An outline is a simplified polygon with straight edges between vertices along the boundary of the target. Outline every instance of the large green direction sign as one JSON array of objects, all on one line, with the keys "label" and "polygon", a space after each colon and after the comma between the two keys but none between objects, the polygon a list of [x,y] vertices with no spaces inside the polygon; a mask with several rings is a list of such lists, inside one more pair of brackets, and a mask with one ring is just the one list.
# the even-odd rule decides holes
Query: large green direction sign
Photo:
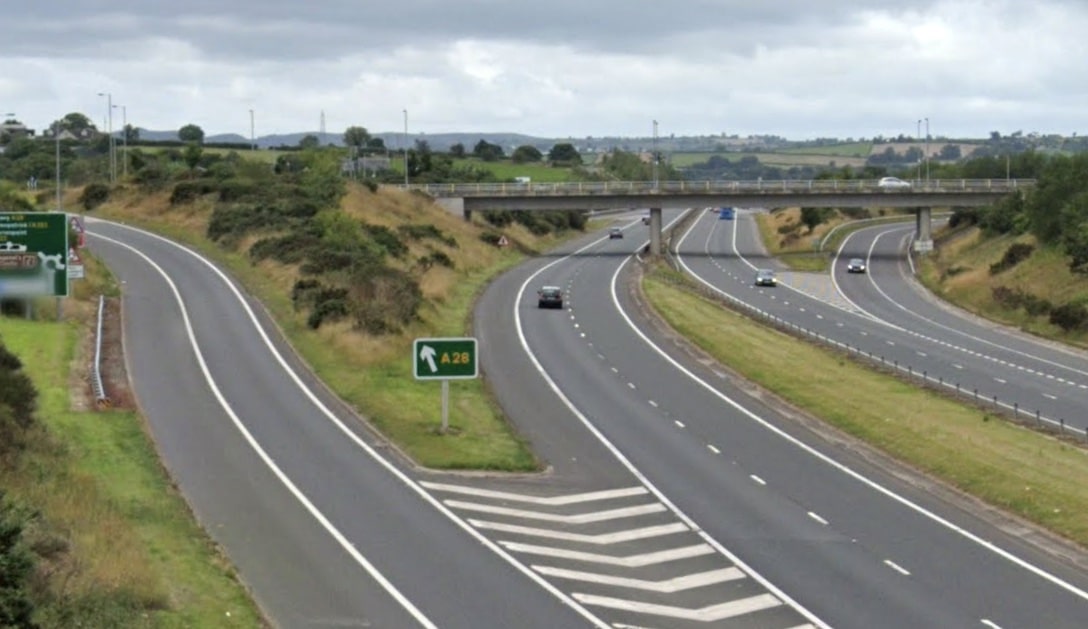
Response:
[{"label": "large green direction sign", "polygon": [[24,213],[0,212],[0,296],[28,297],[45,295],[50,296],[68,296],[68,275],[66,269],[69,251],[68,242],[69,219],[65,213],[28,212]]},{"label": "large green direction sign", "polygon": [[423,380],[438,379],[469,379],[478,377],[477,342],[476,338],[422,338],[414,340],[413,353],[414,377]]}]

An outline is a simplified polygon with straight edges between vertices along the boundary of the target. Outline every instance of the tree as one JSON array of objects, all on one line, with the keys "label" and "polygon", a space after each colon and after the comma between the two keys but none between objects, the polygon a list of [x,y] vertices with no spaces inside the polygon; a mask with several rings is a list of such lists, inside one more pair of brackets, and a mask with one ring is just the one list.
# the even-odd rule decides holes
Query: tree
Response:
[{"label": "tree", "polygon": [[82,136],[86,131],[95,131],[96,127],[86,115],[76,112],[71,112],[59,120],[61,129],[69,132],[78,137]]},{"label": "tree", "polygon": [[345,146],[354,147],[360,149],[367,146],[371,136],[366,128],[361,126],[350,126],[345,130],[343,138]]},{"label": "tree", "polygon": [[[0,627],[35,627],[32,617],[34,609],[28,590],[29,580],[34,570],[34,556],[22,537],[26,516],[8,502],[4,494],[0,491]],[[5,410],[0,407],[0,414]]]},{"label": "tree", "polygon": [[450,155],[456,158],[461,158],[465,157],[466,151],[465,147],[463,143],[458,142],[452,145],[449,150]]},{"label": "tree", "polygon": [[951,161],[959,160],[962,155],[961,149],[959,145],[951,144],[946,144],[941,149],[939,155],[940,159]]},{"label": "tree", "polygon": [[540,150],[533,146],[529,145],[522,145],[515,149],[510,159],[515,163],[541,162],[543,155]]},{"label": "tree", "polygon": [[582,158],[572,143],[556,143],[549,152],[548,161],[555,163],[578,164],[582,164]]},{"label": "tree", "polygon": [[185,162],[191,171],[195,171],[203,156],[203,152],[201,146],[197,143],[190,143],[185,148],[183,158]]},{"label": "tree", "polygon": [[129,124],[124,127],[123,132],[123,139],[129,143],[135,142],[139,140],[139,129],[130,124]]},{"label": "tree", "polygon": [[199,144],[202,144],[204,139],[204,131],[198,126],[194,124],[187,124],[179,129],[178,133],[178,137],[181,141]]},{"label": "tree", "polygon": [[815,227],[821,224],[826,220],[828,213],[828,208],[810,207],[801,207],[800,221],[807,227],[810,234],[814,231]]},{"label": "tree", "polygon": [[489,143],[482,139],[474,146],[473,155],[484,161],[496,161],[504,156],[504,152],[501,146]]},{"label": "tree", "polygon": [[320,141],[315,135],[309,134],[301,138],[299,142],[300,148],[305,149],[317,149],[320,145]]}]

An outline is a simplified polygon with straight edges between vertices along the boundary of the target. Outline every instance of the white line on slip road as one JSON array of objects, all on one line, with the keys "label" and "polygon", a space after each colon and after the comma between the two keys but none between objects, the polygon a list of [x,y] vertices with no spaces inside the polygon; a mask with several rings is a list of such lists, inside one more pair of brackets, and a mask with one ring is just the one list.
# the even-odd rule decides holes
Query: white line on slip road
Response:
[{"label": "white line on slip road", "polygon": [[910,572],[894,562],[890,560],[886,559],[884,563],[893,569],[905,576],[909,576]]},{"label": "white line on slip road", "polygon": [[706,607],[695,609],[647,603],[616,598],[578,593],[573,593],[574,598],[584,604],[655,615],[677,618],[694,621],[713,622],[780,606],[782,602],[770,594],[758,595]]},{"label": "white line on slip road", "polygon": [[661,593],[671,593],[746,578],[742,571],[733,567],[686,575],[660,581],[653,581],[550,567],[533,565],[531,567],[540,573],[549,576],[613,586],[625,587]]},{"label": "white line on slip road", "polygon": [[959,364],[953,364],[952,366],[957,369],[962,370],[963,368],[963,366]]},{"label": "white line on slip road", "polygon": [[594,535],[590,534],[580,534],[530,527],[470,519],[470,523],[480,529],[494,530],[502,532],[599,545],[608,545],[690,531],[688,526],[679,522],[668,524]]},{"label": "white line on slip road", "polygon": [[823,525],[828,525],[829,523],[828,521],[817,514],[811,511],[806,514],[811,518]]},{"label": "white line on slip road", "polygon": [[637,554],[623,557],[569,550],[551,547],[517,543],[506,541],[499,541],[500,545],[510,552],[531,554],[631,568],[641,567],[701,556],[717,554],[715,549],[708,544],[701,543],[695,545],[668,550]]},{"label": "white line on slip road", "polygon": [[679,427],[680,428],[685,428],[685,424],[682,422],[678,420],[674,420],[675,425]]},{"label": "white line on slip road", "polygon": [[636,387],[634,383],[630,382],[628,382],[627,385],[630,389],[634,390]]},{"label": "white line on slip road", "polygon": [[1008,382],[1004,379],[995,377],[994,380],[999,383],[1001,384],[1005,384]]},{"label": "white line on slip road", "polygon": [[1057,396],[1051,394],[1045,393],[1043,393],[1044,397],[1046,397],[1052,400],[1056,400],[1058,399]]},{"label": "white line on slip road", "polygon": [[658,407],[658,404],[653,400],[649,400],[648,403],[652,406],[656,408]]},{"label": "white line on slip road", "polygon": [[614,367],[611,367],[612,372],[617,373],[618,373],[618,368]]},{"label": "white line on slip road", "polygon": [[421,486],[434,491],[464,494],[475,496],[551,506],[558,506],[648,494],[648,490],[642,486],[548,497],[541,497],[456,485],[428,482],[420,482]]},{"label": "white line on slip road", "polygon": [[919,357],[927,357],[927,355],[925,352],[921,351],[918,351],[916,352]]},{"label": "white line on slip road", "polygon": [[720,450],[718,448],[711,444],[707,444],[707,448],[713,453],[716,454],[720,454]]},{"label": "white line on slip road", "polygon": [[490,505],[452,500],[443,501],[449,508],[546,521],[568,524],[584,524],[638,516],[666,511],[665,506],[658,502],[635,506],[581,514],[565,515],[518,509],[514,509]]},{"label": "white line on slip road", "polygon": [[750,478],[756,482],[761,485],[767,485],[766,481],[765,481],[761,478],[755,475],[750,475]]},{"label": "white line on slip road", "polygon": [[1001,629],[1001,627],[995,623],[987,619],[981,619],[980,621],[982,624],[992,628],[993,629]]}]

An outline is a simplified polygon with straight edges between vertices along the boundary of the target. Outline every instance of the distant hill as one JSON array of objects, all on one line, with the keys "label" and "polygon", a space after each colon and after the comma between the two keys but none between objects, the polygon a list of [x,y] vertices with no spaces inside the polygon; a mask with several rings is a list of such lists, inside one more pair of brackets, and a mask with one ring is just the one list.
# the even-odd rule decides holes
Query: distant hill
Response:
[{"label": "distant hill", "polygon": [[[524,145],[533,146],[546,153],[558,142],[570,142],[570,139],[543,138],[514,133],[470,133],[408,134],[407,139],[410,147],[414,147],[416,140],[425,140],[433,151],[446,152],[455,144],[460,143],[470,152],[481,139],[491,144],[499,145],[509,154],[518,147]],[[282,146],[297,146],[303,138],[309,135],[317,137],[321,145],[343,146],[343,132],[336,133],[311,131],[258,136],[255,143],[261,148],[272,148]],[[152,141],[177,140],[177,130],[161,131],[139,128],[139,138]],[[387,132],[373,135],[383,140],[385,146],[393,150],[403,150],[405,143],[405,135],[401,133]],[[211,143],[227,142],[232,143],[247,143],[250,139],[236,133],[209,135],[205,137],[205,141]]]}]

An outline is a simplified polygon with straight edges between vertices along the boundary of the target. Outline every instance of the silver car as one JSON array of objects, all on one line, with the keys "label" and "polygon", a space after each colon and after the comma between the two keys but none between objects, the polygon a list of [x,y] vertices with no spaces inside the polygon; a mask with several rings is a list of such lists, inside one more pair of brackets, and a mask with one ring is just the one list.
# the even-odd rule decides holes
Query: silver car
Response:
[{"label": "silver car", "polygon": [[775,287],[777,284],[777,278],[775,272],[770,269],[760,269],[756,271],[755,282],[755,286],[766,286]]},{"label": "silver car", "polygon": [[866,265],[864,260],[860,258],[853,258],[848,261],[847,268],[848,273],[866,273]]},{"label": "silver car", "polygon": [[889,190],[910,189],[912,184],[896,177],[884,177],[879,180],[877,184],[878,187],[885,190]]}]

